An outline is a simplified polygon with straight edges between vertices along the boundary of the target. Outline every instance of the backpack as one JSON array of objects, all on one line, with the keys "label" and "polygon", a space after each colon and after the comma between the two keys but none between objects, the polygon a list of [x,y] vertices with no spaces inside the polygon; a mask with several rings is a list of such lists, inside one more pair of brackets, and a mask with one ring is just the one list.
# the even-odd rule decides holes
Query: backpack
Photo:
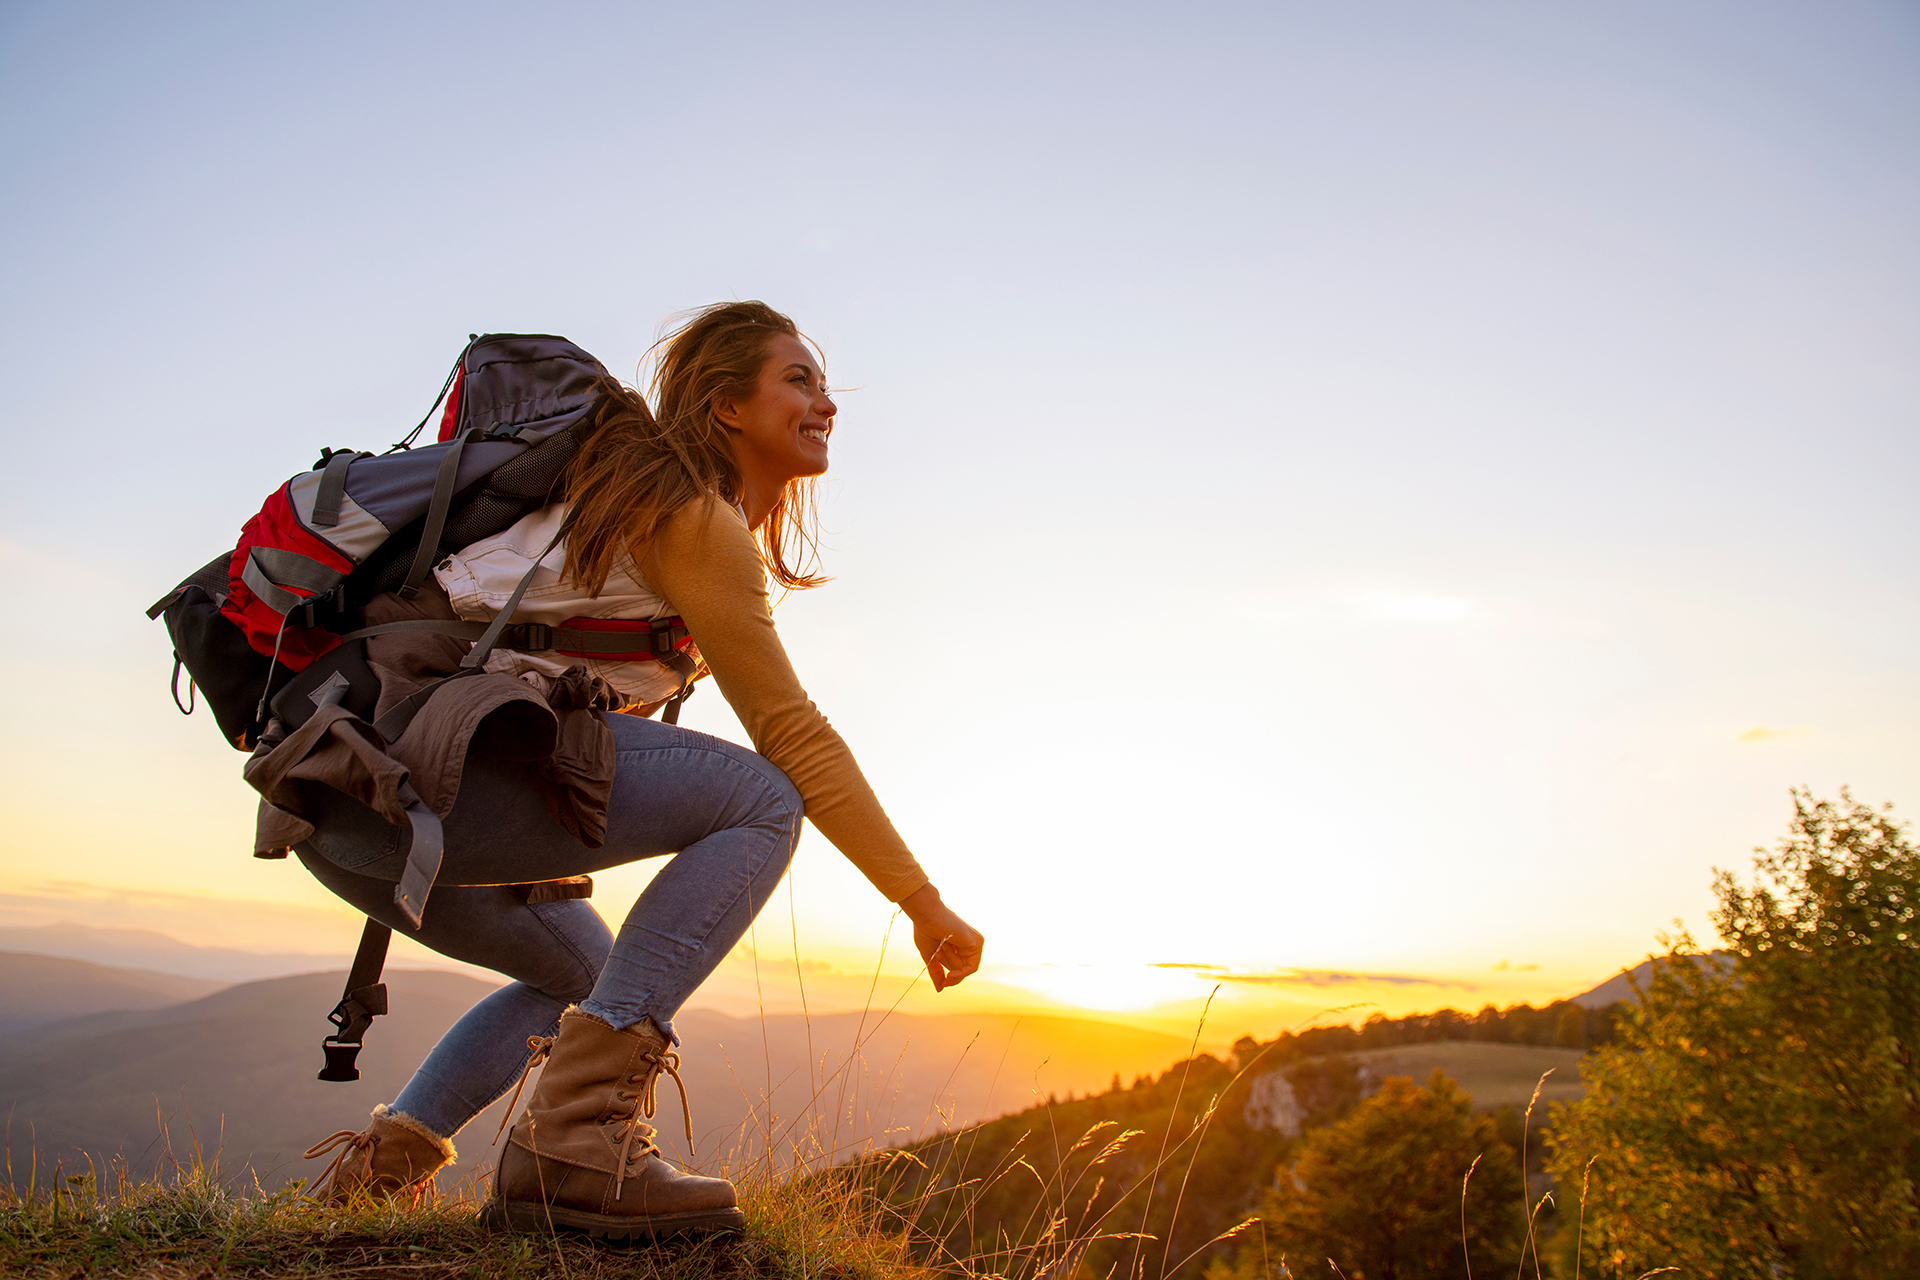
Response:
[{"label": "backpack", "polygon": [[[427,686],[374,721],[379,684],[366,662],[364,639],[394,630],[431,630],[475,642],[454,678],[479,671],[493,647],[662,662],[691,677],[686,630],[677,618],[632,622],[581,618],[553,626],[510,621],[533,571],[490,623],[418,621],[359,627],[360,609],[389,590],[411,598],[440,559],[560,498],[561,479],[590,427],[589,416],[609,375],[596,359],[564,338],[548,335],[471,335],[427,414],[409,434],[382,454],[325,448],[313,468],[285,481],[246,523],[237,546],[207,562],[148,610],[149,618],[163,618],[174,649],[173,694],[183,714],[191,714],[197,688],[230,745],[251,752],[274,723],[297,729],[322,706],[339,705],[369,721],[391,743],[442,682]],[[357,1080],[353,1062],[371,1016],[386,1013],[386,989],[378,981],[391,931],[369,918],[341,1001],[332,1013],[322,1080]],[[394,901],[416,928],[441,857],[439,819],[416,803],[413,847]],[[437,442],[414,446],[436,409],[442,409]],[[685,678],[662,718],[674,723],[692,682]],[[188,701],[181,702],[177,683],[183,667],[189,676]]]}]

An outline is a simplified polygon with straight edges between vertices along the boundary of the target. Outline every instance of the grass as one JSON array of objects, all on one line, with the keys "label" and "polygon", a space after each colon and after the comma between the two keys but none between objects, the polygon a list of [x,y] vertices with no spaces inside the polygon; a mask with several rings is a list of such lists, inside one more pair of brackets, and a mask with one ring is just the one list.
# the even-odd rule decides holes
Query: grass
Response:
[{"label": "grass", "polygon": [[1236,1068],[1196,1051],[1200,1027],[1187,1057],[1158,1079],[1063,1103],[1057,1101],[850,1163],[840,1173],[865,1191],[881,1220],[910,1244],[912,1256],[948,1274],[1030,1280],[1196,1277],[1216,1246],[1233,1241],[1256,1224],[1239,1203],[1247,1191],[1239,1174],[1246,1168],[1271,1168],[1277,1138],[1249,1134],[1223,1103],[1245,1077],[1261,1067],[1266,1050]]},{"label": "grass", "polygon": [[485,1191],[467,1183],[421,1207],[334,1207],[312,1200],[297,1182],[275,1192],[235,1191],[213,1167],[194,1164],[141,1183],[110,1173],[104,1188],[93,1174],[58,1176],[54,1186],[0,1193],[0,1275],[30,1280],[125,1277],[141,1280],[201,1280],[213,1277],[356,1277],[360,1280],[518,1280],[535,1277],[608,1280],[612,1277],[675,1280],[908,1280],[928,1274],[909,1261],[904,1241],[875,1234],[850,1200],[812,1178],[769,1182],[749,1176],[738,1183],[748,1226],[738,1234],[638,1245],[612,1245],[571,1234],[546,1235],[489,1233],[474,1223]]}]

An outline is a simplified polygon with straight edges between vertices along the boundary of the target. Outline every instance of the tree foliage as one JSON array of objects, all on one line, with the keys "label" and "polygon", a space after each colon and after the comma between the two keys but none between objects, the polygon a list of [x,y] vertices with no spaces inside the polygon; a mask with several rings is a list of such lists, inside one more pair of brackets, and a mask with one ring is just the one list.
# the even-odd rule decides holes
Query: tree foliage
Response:
[{"label": "tree foliage", "polygon": [[1676,937],[1614,1045],[1600,1050],[1584,1069],[1589,1092],[1555,1116],[1551,1167],[1566,1197],[1586,1185],[1584,1210],[1568,1204],[1563,1218],[1582,1233],[1582,1275],[1634,1277],[1659,1266],[1718,1277],[1889,1277],[1920,1275],[1920,1067],[1914,1056],[1920,1044],[1920,856],[1902,824],[1843,793],[1836,803],[1797,793],[1790,832],[1772,852],[1757,851],[1751,884],[1717,872],[1713,922],[1727,945],[1727,963],[1703,963],[1690,937]]},{"label": "tree foliage", "polygon": [[1522,1179],[1517,1155],[1498,1137],[1492,1120],[1472,1113],[1471,1100],[1437,1070],[1424,1088],[1405,1078],[1392,1078],[1341,1121],[1310,1133],[1290,1169],[1282,1169],[1263,1213],[1268,1240],[1296,1275],[1319,1274],[1324,1258],[1352,1280],[1451,1280],[1468,1275],[1469,1255],[1493,1272],[1514,1265],[1524,1224]]}]

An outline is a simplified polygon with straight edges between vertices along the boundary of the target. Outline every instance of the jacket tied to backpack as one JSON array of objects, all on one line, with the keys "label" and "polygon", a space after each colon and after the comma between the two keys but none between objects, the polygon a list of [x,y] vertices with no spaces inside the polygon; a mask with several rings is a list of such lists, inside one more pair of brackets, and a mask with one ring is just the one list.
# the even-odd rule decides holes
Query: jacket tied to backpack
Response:
[{"label": "jacket tied to backpack", "polygon": [[[461,671],[469,642],[432,631],[406,630],[367,638],[365,662],[380,686],[373,721],[408,699],[431,689],[398,738],[386,743],[369,722],[338,705],[324,707],[287,735],[263,737],[243,773],[262,798],[256,826],[255,856],[278,857],[313,834],[314,823],[303,802],[301,783],[318,783],[360,801],[398,827],[413,821],[409,797],[442,822],[456,802],[468,755],[475,751],[526,764],[557,824],[591,848],[603,843],[614,768],[612,736],[600,714],[625,707],[628,699],[578,663],[532,680],[499,671]],[[430,585],[408,600],[389,592],[368,603],[363,615],[370,626],[393,622],[458,618],[444,591]]]}]

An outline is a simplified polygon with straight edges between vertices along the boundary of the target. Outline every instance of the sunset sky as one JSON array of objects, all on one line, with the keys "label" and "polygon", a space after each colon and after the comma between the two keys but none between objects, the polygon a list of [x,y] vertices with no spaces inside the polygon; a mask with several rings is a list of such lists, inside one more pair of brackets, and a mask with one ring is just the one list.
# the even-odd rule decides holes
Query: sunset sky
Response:
[{"label": "sunset sky", "polygon": [[[9,455],[0,476],[8,708],[0,729],[0,924],[76,919],[267,951],[344,950],[356,923],[295,865],[249,859],[253,799],[209,717],[172,709],[166,636],[141,610],[234,538],[269,490],[328,445],[385,448],[421,416],[469,331],[560,332],[627,377],[671,313],[726,297],[759,297],[790,313],[823,347],[842,408],[823,509],[830,585],[776,611],[797,666],[947,898],[990,939],[979,991],[908,997],[919,1009],[1060,1004],[1133,1017],[1187,1017],[1218,981],[1229,1036],[1367,1002],[1392,1012],[1572,995],[1642,957],[1677,918],[1706,938],[1710,878],[1783,830],[1795,784],[1911,808],[1920,798],[1920,516],[1920,14],[1901,3],[657,5],[15,3],[0,9],[0,350]],[[839,1008],[866,997],[890,908],[814,833],[783,896],[704,998],[753,1000],[752,957]],[[617,922],[646,870],[603,875],[597,905]],[[744,740],[711,688],[683,722]],[[897,993],[912,970],[898,934],[884,975]]]}]

